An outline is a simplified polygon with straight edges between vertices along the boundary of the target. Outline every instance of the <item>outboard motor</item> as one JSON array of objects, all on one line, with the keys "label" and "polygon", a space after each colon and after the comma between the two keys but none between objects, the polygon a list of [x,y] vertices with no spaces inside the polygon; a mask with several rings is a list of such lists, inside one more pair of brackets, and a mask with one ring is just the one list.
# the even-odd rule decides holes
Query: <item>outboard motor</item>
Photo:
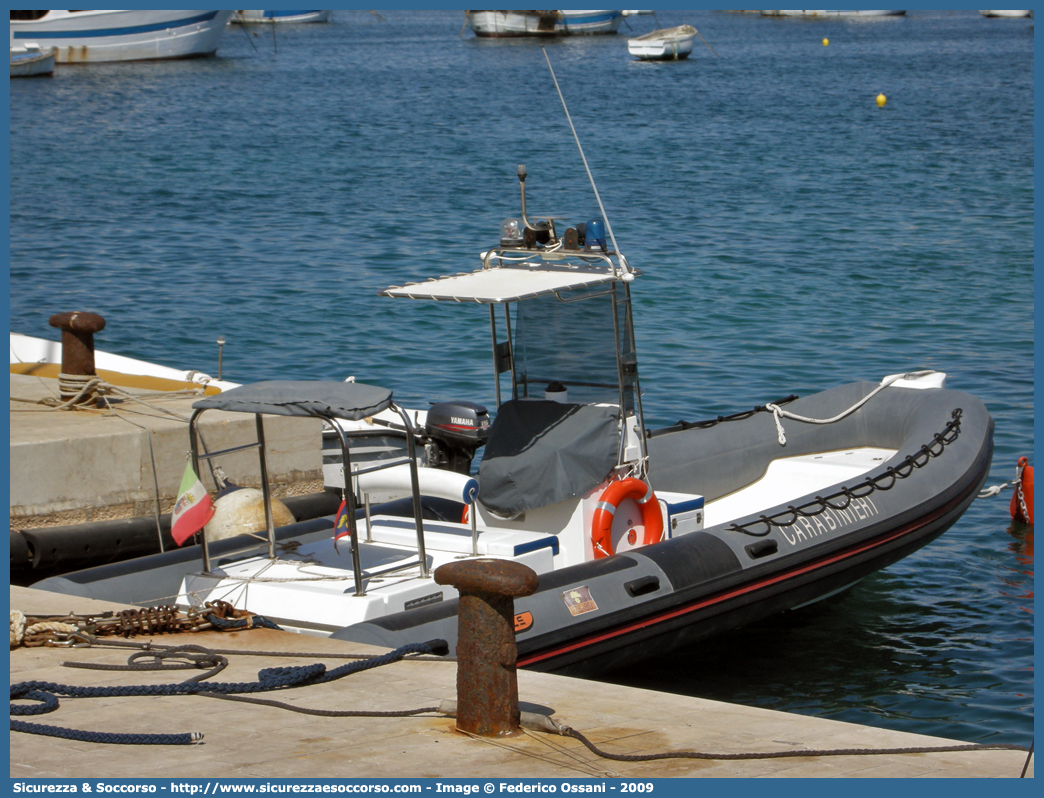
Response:
[{"label": "outboard motor", "polygon": [[469,475],[474,454],[488,439],[490,428],[490,420],[487,408],[477,403],[462,400],[438,403],[429,408],[424,432],[432,440],[428,445],[428,457],[429,465]]}]

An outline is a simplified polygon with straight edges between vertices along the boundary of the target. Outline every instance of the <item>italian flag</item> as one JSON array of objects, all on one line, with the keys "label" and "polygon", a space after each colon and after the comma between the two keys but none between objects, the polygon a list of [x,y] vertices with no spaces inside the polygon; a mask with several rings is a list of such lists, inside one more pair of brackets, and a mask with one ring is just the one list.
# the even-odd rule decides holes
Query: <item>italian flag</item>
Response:
[{"label": "italian flag", "polygon": [[213,504],[208,493],[193,470],[190,460],[186,467],[171,518],[171,535],[179,547],[205,526],[214,514]]}]

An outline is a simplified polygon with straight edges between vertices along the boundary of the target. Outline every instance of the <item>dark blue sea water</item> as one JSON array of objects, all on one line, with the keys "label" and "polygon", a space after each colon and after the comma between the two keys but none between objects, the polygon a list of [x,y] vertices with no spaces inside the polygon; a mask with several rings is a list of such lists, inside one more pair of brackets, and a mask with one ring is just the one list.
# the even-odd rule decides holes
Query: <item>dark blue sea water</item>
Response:
[{"label": "dark blue sea water", "polygon": [[[217,373],[217,336],[225,336],[224,377],[235,380],[347,377],[392,387],[403,404],[454,397],[494,404],[485,310],[378,298],[383,286],[475,268],[480,250],[495,243],[501,218],[518,214],[517,163],[528,165],[529,210],[585,221],[597,207],[537,42],[477,40],[462,31],[463,12],[340,11],[332,24],[227,32],[216,59],[188,62],[59,67],[53,79],[11,81],[11,330],[53,338],[47,317],[58,311],[91,310],[108,319],[98,347],[130,356]],[[992,485],[1012,479],[1017,457],[1033,450],[1033,22],[983,19],[977,12],[911,12],[902,18],[848,23],[768,19],[739,13],[658,11],[661,25],[694,23],[717,55],[699,41],[689,61],[653,65],[630,60],[623,36],[556,41],[546,44],[621,248],[646,273],[633,287],[646,410],[654,426],[736,411],[788,395],[922,367],[947,371],[950,385],[980,395],[997,421]],[[967,740],[1029,743],[1033,718],[1033,530],[1011,528],[1006,495],[979,501],[941,540],[836,599],[762,623],[620,680],[659,689]],[[636,32],[654,27],[648,16],[631,23]]]}]

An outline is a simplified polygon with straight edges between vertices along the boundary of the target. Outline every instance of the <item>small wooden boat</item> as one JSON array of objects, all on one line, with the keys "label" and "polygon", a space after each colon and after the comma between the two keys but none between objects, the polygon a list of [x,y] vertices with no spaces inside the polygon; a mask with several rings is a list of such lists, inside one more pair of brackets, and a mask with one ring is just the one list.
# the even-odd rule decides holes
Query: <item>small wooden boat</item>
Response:
[{"label": "small wooden boat", "polygon": [[628,40],[628,52],[640,60],[678,60],[687,58],[691,52],[697,32],[693,26],[687,25],[683,25],[670,28],[655,30],[651,32]]},{"label": "small wooden boat", "polygon": [[332,12],[328,10],[236,10],[230,22],[236,24],[298,23],[324,23],[329,21]]},{"label": "small wooden boat", "polygon": [[465,12],[468,24],[477,37],[488,38],[531,37],[550,37],[578,35],[616,34],[623,18],[650,12],[611,10],[470,10]]},{"label": "small wooden boat", "polygon": [[52,48],[45,51],[11,51],[11,77],[52,76],[55,68],[55,50]]}]

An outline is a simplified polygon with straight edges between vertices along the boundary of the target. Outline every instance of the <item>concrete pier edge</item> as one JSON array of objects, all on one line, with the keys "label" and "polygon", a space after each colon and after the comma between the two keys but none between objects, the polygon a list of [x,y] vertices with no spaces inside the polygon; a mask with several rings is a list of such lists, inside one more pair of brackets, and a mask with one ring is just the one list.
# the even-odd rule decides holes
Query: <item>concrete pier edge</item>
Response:
[{"label": "concrete pier edge", "polygon": [[[387,718],[327,718],[196,696],[148,698],[61,699],[58,711],[28,720],[71,728],[134,733],[203,732],[203,743],[189,746],[150,746],[145,757],[129,746],[88,743],[10,732],[11,778],[264,779],[390,778],[397,779],[669,779],[703,777],[1018,778],[1027,756],[1017,750],[721,761],[675,759],[646,762],[615,762],[595,756],[575,739],[529,731],[511,739],[481,740],[457,732],[452,717],[433,715]],[[953,744],[951,740],[521,670],[517,681],[522,709],[547,714],[583,732],[596,746],[620,755],[692,750],[723,752],[808,749],[891,748]],[[328,683],[282,691],[275,698],[306,708],[391,710],[435,706],[455,697],[456,663],[413,658]],[[384,654],[384,649],[266,629],[155,637],[161,645],[192,643],[222,650],[300,652],[301,657],[264,657],[229,654],[230,667],[215,679],[224,682],[253,681],[261,668],[307,664],[325,652],[329,669],[344,663],[333,654]],[[186,674],[77,670],[61,667],[65,660],[119,664],[126,662],[127,649],[95,648],[20,648],[10,651],[11,684],[33,680],[82,685],[161,684],[183,681]],[[10,607],[31,614],[97,613],[123,606],[12,586]]]}]

